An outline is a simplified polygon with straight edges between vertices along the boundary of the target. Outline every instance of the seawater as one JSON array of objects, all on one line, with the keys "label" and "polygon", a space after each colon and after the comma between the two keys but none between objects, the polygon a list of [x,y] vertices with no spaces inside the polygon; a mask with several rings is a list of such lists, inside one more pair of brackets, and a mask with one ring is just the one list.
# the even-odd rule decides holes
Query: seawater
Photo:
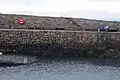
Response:
[{"label": "seawater", "polygon": [[120,65],[119,60],[110,60],[96,59],[74,58],[43,58],[45,59],[41,59],[37,62],[32,64],[26,65],[15,66],[9,67],[0,67],[0,80],[120,80]]}]

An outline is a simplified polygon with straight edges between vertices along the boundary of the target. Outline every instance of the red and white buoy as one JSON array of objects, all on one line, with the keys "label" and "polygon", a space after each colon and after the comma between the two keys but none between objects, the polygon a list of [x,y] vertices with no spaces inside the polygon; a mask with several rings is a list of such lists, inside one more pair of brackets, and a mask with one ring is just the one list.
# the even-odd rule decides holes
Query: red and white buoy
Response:
[{"label": "red and white buoy", "polygon": [[21,19],[19,19],[18,23],[22,25],[26,22],[25,21],[22,17]]}]

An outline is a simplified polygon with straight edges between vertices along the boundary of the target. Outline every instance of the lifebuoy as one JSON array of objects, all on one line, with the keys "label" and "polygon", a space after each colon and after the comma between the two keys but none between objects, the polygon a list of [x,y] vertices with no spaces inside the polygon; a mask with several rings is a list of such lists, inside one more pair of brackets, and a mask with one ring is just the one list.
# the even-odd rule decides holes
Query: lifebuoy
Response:
[{"label": "lifebuoy", "polygon": [[22,25],[26,22],[25,21],[22,17],[21,19],[19,19],[18,23]]}]

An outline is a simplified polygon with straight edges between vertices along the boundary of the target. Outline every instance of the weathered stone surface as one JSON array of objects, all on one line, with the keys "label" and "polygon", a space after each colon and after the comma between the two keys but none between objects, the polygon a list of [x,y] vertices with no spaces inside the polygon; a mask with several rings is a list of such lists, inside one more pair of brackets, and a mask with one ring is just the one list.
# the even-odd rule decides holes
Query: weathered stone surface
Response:
[{"label": "weathered stone surface", "polygon": [[[111,28],[116,29],[117,27],[119,32],[120,30],[120,23],[118,22],[106,21],[94,20],[78,18],[74,18],[54,17],[46,17],[30,16],[20,15],[0,14],[0,51],[4,52],[4,53],[8,52],[13,53],[17,53],[36,55],[49,55],[47,54],[56,55],[67,54],[69,53],[70,55],[74,54],[83,56],[92,57],[102,57],[107,58],[105,57],[114,58],[120,58],[120,33],[118,32],[107,32],[109,33],[101,32],[88,32],[83,30],[90,29],[94,29],[105,24],[107,24]],[[25,20],[25,24],[23,25],[18,24],[18,22],[17,22],[20,18],[24,18]],[[65,30],[54,30],[57,28],[63,29]]]},{"label": "weathered stone surface", "polygon": [[[50,29],[48,30],[52,29],[50,30],[57,28],[64,28],[64,30],[72,30],[77,31],[75,30],[79,31],[78,30],[82,31],[88,28],[97,28],[98,26],[102,26],[106,24],[107,25],[111,27],[109,28],[118,28],[118,31],[120,31],[120,27],[119,29],[120,24],[119,22],[111,21],[94,20],[79,18],[74,18],[58,17],[49,17],[39,16],[35,16],[19,15],[4,14],[0,14],[0,28],[5,28],[10,29],[8,28],[17,29],[36,29],[34,28],[39,29],[48,29],[46,30]],[[24,18],[25,20],[25,24],[23,25],[18,24],[18,20],[21,18]]]},{"label": "weathered stone surface", "polygon": [[0,30],[0,47],[1,51],[5,52],[9,51],[19,53],[23,51],[24,52],[28,50],[30,53],[25,52],[28,54],[42,55],[40,54],[44,53],[48,53],[52,55],[57,55],[61,54],[70,53],[70,55],[75,54],[83,56],[100,57],[107,57],[116,58],[120,58],[120,33],[118,32],[114,33],[110,32],[109,33],[101,32],[95,32],[77,31],[68,31],[56,30],[58,31],[50,30],[18,30],[14,30],[8,29],[10,30]]}]

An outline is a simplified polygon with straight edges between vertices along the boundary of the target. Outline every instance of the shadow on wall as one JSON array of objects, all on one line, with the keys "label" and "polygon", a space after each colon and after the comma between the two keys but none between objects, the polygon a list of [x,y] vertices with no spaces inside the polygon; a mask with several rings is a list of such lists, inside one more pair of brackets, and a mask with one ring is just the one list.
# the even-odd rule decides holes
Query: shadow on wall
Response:
[{"label": "shadow on wall", "polygon": [[119,49],[120,45],[117,44],[120,43],[120,41],[116,40],[113,40],[108,37],[110,36],[108,36],[104,33],[100,35],[99,34],[97,40],[93,43],[94,42],[85,43],[87,44],[83,43],[80,43],[76,45],[76,47],[74,43],[75,48],[74,46],[74,48],[70,48],[62,44],[60,44],[56,42],[52,42],[48,43],[50,42],[45,43],[41,42],[36,44],[18,44],[13,46],[13,45],[8,46],[2,45],[0,45],[1,49],[1,50],[5,50],[6,51],[2,53],[8,54],[10,53],[17,54],[30,55],[34,56],[35,55],[43,57],[49,56],[47,57],[58,56],[75,56],[86,57],[103,58],[111,58],[118,59],[120,58]]}]

